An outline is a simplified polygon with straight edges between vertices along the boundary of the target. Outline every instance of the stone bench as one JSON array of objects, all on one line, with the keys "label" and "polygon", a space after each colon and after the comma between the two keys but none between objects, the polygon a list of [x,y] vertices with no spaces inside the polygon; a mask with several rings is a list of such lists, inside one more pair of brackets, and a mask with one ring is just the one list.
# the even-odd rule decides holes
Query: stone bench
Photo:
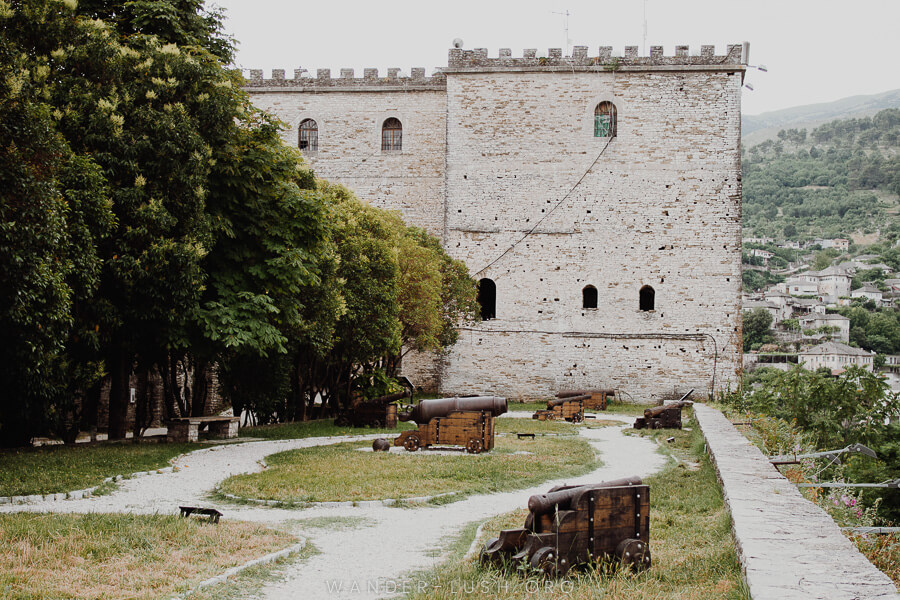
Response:
[{"label": "stone bench", "polygon": [[171,442],[198,442],[200,427],[208,426],[209,437],[217,439],[228,439],[237,438],[240,418],[224,416],[207,416],[205,417],[189,417],[175,418],[166,422],[168,430],[166,439]]}]

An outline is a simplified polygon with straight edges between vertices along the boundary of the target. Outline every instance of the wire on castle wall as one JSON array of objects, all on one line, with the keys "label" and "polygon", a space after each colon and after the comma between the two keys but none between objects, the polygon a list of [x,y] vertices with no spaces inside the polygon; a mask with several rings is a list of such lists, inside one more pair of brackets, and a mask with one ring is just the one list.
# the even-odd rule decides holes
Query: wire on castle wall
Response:
[{"label": "wire on castle wall", "polygon": [[613,138],[611,136],[591,164],[567,193],[528,231],[522,237],[516,241],[495,259],[481,269],[474,273],[476,276],[484,272],[500,260],[535,231],[547,217],[548,217],[573,193],[595,166],[608,147]]}]

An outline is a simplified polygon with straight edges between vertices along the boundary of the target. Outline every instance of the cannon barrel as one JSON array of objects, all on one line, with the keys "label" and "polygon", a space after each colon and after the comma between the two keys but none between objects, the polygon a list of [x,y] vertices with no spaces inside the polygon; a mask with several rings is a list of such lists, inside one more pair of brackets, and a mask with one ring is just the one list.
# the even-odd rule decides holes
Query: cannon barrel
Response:
[{"label": "cannon barrel", "polygon": [[563,391],[557,393],[556,398],[570,398],[576,396],[586,395],[590,396],[594,394],[598,394],[605,393],[608,397],[615,396],[615,390],[611,389],[596,389],[592,390],[585,390]]},{"label": "cannon barrel", "polygon": [[558,406],[570,401],[582,401],[590,399],[590,395],[578,395],[576,396],[570,396],[559,398],[549,400],[547,404],[548,409],[552,409],[553,407]]},{"label": "cannon barrel", "polygon": [[559,506],[560,510],[570,509],[569,504],[576,495],[585,490],[636,485],[642,485],[641,477],[633,476],[600,483],[580,486],[568,487],[543,494],[534,495],[529,498],[528,507],[532,514],[536,516],[553,511],[554,507]]},{"label": "cannon barrel", "polygon": [[477,397],[431,399],[423,400],[409,411],[401,413],[397,417],[402,421],[413,421],[419,424],[427,423],[433,418],[446,416],[452,412],[459,411],[489,411],[495,417],[507,412],[507,398],[492,396],[475,396]]},{"label": "cannon barrel", "polygon": [[655,418],[670,409],[680,409],[691,404],[690,402],[681,402],[679,401],[650,408],[644,409],[644,418]]},{"label": "cannon barrel", "polygon": [[411,392],[408,390],[405,390],[391,394],[379,397],[367,401],[372,403],[387,404],[411,396]]}]

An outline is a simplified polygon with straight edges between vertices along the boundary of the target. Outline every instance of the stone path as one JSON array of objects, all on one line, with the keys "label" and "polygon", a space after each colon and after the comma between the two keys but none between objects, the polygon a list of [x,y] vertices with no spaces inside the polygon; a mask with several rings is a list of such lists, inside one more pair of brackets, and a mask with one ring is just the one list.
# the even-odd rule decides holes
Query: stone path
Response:
[{"label": "stone path", "polygon": [[805,498],[718,410],[696,403],[693,410],[706,438],[710,454],[723,485],[725,500],[733,518],[733,528],[743,569],[753,600],[853,600],[898,598],[898,592],[889,577],[874,567],[843,534],[827,513]]},{"label": "stone path", "polygon": [[[560,483],[589,483],[633,475],[646,476],[662,468],[667,460],[658,453],[656,444],[648,439],[623,435],[618,426],[593,429],[581,428],[580,432],[601,455],[603,466],[586,475],[573,479],[546,482],[527,490],[474,496],[448,505],[395,508],[382,506],[342,507],[319,506],[303,509],[287,509],[214,503],[206,497],[218,482],[231,475],[259,471],[259,461],[268,455],[290,449],[337,443],[351,439],[373,439],[379,435],[242,443],[200,450],[180,458],[176,463],[178,471],[123,481],[120,488],[111,495],[81,500],[0,506],[0,512],[24,511],[45,512],[116,512],[177,514],[178,505],[214,506],[223,512],[226,518],[287,525],[314,545],[320,553],[308,559],[284,566],[284,578],[261,589],[258,594],[269,600],[321,599],[368,599],[392,596],[410,582],[403,578],[411,571],[431,568],[440,563],[450,541],[468,524],[525,506],[529,496]],[[352,527],[324,529],[304,525],[303,520],[320,517],[360,517],[362,522]],[[632,417],[619,416],[625,428]],[[604,415],[604,419],[614,419],[617,415]]]}]

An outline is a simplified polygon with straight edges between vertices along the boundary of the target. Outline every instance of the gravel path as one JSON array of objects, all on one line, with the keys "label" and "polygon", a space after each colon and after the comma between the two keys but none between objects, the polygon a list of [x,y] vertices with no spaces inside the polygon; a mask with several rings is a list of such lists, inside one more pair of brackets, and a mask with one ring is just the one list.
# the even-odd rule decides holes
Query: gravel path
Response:
[{"label": "gravel path", "polygon": [[[658,453],[656,444],[648,439],[623,435],[618,426],[592,429],[581,428],[580,432],[600,453],[604,465],[587,475],[564,481],[550,481],[526,490],[474,496],[448,505],[399,508],[380,506],[352,507],[315,507],[303,509],[280,509],[250,506],[220,505],[208,499],[207,494],[219,482],[231,475],[259,471],[259,461],[268,455],[291,449],[338,443],[352,439],[373,439],[379,435],[255,442],[204,449],[182,457],[177,462],[178,472],[155,475],[124,481],[116,492],[108,496],[79,500],[0,507],[0,512],[26,511],[41,512],[114,512],[175,514],[179,505],[215,506],[229,518],[275,524],[320,517],[362,517],[364,524],[350,528],[316,528],[293,522],[291,527],[310,541],[320,552],[307,560],[286,566],[283,579],[258,591],[265,600],[326,599],[367,599],[389,597],[404,589],[403,574],[432,567],[440,563],[447,544],[465,525],[525,506],[530,495],[541,492],[558,483],[589,483],[634,475],[647,476],[662,468],[666,459]],[[634,417],[604,414],[605,419],[619,418],[625,427]]]}]

